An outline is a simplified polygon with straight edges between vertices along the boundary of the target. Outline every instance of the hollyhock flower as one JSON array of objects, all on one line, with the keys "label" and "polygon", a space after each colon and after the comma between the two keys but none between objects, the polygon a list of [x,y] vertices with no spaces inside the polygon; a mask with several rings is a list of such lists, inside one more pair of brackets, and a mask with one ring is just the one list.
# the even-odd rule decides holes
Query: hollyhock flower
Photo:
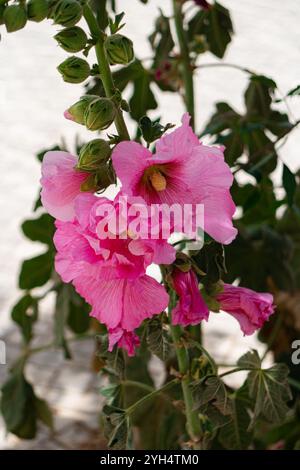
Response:
[{"label": "hollyhock flower", "polygon": [[183,326],[194,325],[199,324],[203,319],[207,320],[209,315],[209,310],[203,299],[199,289],[196,274],[191,270],[187,272],[183,272],[178,269],[176,269],[172,276],[175,290],[179,297],[179,300],[172,312],[172,323],[175,325],[179,324]]},{"label": "hollyhock flower", "polygon": [[220,304],[220,309],[230,314],[237,319],[240,325],[241,329],[245,335],[250,335],[263,326],[264,322],[268,320],[270,315],[274,313],[273,296],[268,293],[260,293],[246,288],[233,286],[234,285],[224,284],[224,290],[216,296],[217,300]]},{"label": "hollyhock flower", "polygon": [[189,125],[190,116],[185,113],[182,120],[182,126],[158,140],[155,154],[136,142],[125,141],[118,144],[112,154],[113,166],[122,184],[122,191],[131,196],[140,196],[149,204],[196,204],[204,204],[204,230],[216,240],[227,245],[235,238],[237,231],[232,224],[232,217],[235,211],[235,207],[230,194],[229,189],[233,181],[233,177],[229,167],[224,161],[223,148],[203,145],[198,139]]},{"label": "hollyhock flower", "polygon": [[116,328],[109,331],[109,346],[108,350],[111,352],[116,344],[121,348],[126,349],[129,357],[134,356],[135,354],[135,348],[140,345],[140,341],[138,336],[133,332],[124,330],[121,328]]},{"label": "hollyhock flower", "polygon": [[[167,261],[173,262],[175,257],[175,250],[167,244],[167,240],[150,241],[145,239],[145,246],[142,239],[133,239],[128,235],[127,224],[125,227],[126,237],[124,237],[124,227],[122,217],[120,224],[112,225],[113,230],[108,237],[104,236],[114,215],[123,215],[124,201],[118,197],[113,201],[91,194],[81,193],[76,199],[74,204],[75,216],[71,222],[56,221],[57,230],[54,237],[54,241],[57,251],[55,262],[55,268],[65,282],[72,282],[77,291],[92,307],[91,315],[107,326],[110,337],[110,345],[117,344],[126,348],[131,355],[138,341],[132,331],[138,328],[144,319],[160,313],[167,307],[169,297],[163,286],[145,273],[148,266],[155,260],[159,263]],[[130,247],[134,241],[134,250]],[[136,245],[139,241],[138,250]]]},{"label": "hollyhock flower", "polygon": [[74,202],[75,198],[80,192],[81,184],[86,180],[88,173],[76,170],[75,167],[77,163],[77,157],[63,151],[50,151],[45,153],[42,164],[42,177],[40,181],[42,186],[41,198],[43,206],[52,216],[60,220],[65,221],[72,220],[74,216]]}]

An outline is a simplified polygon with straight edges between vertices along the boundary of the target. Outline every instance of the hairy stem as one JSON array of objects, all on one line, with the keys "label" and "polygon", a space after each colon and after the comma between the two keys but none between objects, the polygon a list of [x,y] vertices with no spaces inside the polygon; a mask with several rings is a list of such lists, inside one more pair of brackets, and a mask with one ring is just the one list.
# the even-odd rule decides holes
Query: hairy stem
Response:
[{"label": "hairy stem", "polygon": [[171,311],[174,305],[174,292],[170,294],[169,314],[170,320],[170,328],[177,356],[179,372],[182,376],[181,383],[184,401],[185,403],[185,408],[187,427],[188,433],[193,443],[193,448],[196,449],[198,448],[201,431],[200,421],[197,414],[194,410],[192,392],[190,388],[191,379],[190,374],[190,361],[188,352],[182,341],[182,331],[180,327],[171,324]]},{"label": "hairy stem", "polygon": [[184,28],[183,20],[182,5],[181,1],[177,0],[173,0],[173,9],[174,15],[175,25],[182,61],[182,72],[184,84],[185,94],[185,102],[187,110],[191,117],[191,124],[194,128],[195,115],[194,106],[194,92],[193,75],[193,71],[191,65],[189,50],[186,36],[186,32]]},{"label": "hairy stem", "polygon": [[[109,64],[104,45],[104,33],[100,29],[97,22],[93,12],[88,4],[85,4],[83,10],[84,17],[90,30],[91,35],[96,42],[95,47],[96,55],[100,70],[101,78],[106,96],[110,99],[115,93],[115,88],[112,75]],[[130,140],[129,134],[123,117],[122,110],[118,108],[116,113],[115,122],[116,128],[120,138],[123,140]]]}]

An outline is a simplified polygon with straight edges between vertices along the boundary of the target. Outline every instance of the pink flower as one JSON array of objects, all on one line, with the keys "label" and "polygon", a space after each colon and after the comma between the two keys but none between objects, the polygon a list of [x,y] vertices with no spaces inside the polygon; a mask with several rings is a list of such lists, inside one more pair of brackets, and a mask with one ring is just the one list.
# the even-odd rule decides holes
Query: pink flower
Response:
[{"label": "pink flower", "polygon": [[259,293],[249,289],[241,287],[237,287],[228,284],[224,284],[224,291],[217,295],[217,300],[220,304],[220,309],[230,314],[236,318],[240,324],[241,329],[245,335],[250,335],[263,326],[264,322],[268,320],[270,315],[274,313],[273,296],[268,293]]},{"label": "pink flower", "polygon": [[[92,307],[91,315],[107,326],[110,334],[110,345],[117,344],[126,348],[131,355],[137,342],[133,331],[140,326],[143,320],[161,312],[167,307],[169,297],[163,286],[145,273],[147,268],[154,260],[159,263],[163,261],[173,262],[175,257],[175,250],[167,244],[167,240],[150,241],[146,239],[144,245],[142,239],[133,239],[128,236],[127,224],[124,228],[122,216],[117,226],[111,225],[113,231],[109,231],[111,237],[103,238],[115,212],[121,216],[124,208],[119,204],[124,202],[118,197],[113,201],[90,194],[82,193],[76,197],[74,207],[75,215],[72,221],[56,221],[57,230],[54,237],[54,241],[57,251],[55,263],[56,270],[61,276],[64,282],[72,282],[77,291]],[[134,241],[134,249],[130,246]],[[135,245],[139,241],[139,248]]]},{"label": "pink flower", "polygon": [[134,333],[130,331],[129,332],[120,328],[116,328],[109,331],[109,346],[108,350],[111,352],[116,344],[121,348],[126,349],[129,357],[136,355],[135,354],[135,347],[139,347],[140,343],[139,337]]},{"label": "pink flower", "polygon": [[63,151],[50,151],[44,154],[42,165],[42,176],[41,180],[42,190],[41,195],[42,203],[46,210],[54,217],[63,221],[72,220],[74,216],[74,199],[80,192],[81,185],[89,175],[85,172],[79,171],[75,169],[77,162],[77,157]]},{"label": "pink flower", "polygon": [[203,145],[198,139],[189,125],[189,114],[184,114],[181,127],[159,139],[156,145],[156,153],[154,154],[138,143],[126,141],[119,143],[115,148],[112,155],[113,166],[122,184],[122,191],[131,196],[140,196],[149,204],[161,203],[174,204],[204,204],[204,230],[219,242],[228,244],[235,238],[237,231],[232,224],[232,217],[235,211],[235,207],[230,194],[229,189],[233,181],[233,177],[229,167],[224,161],[223,148]]},{"label": "pink flower", "polygon": [[179,297],[179,300],[172,312],[172,323],[175,325],[179,324],[185,326],[199,324],[203,319],[207,320],[209,315],[209,310],[205,303],[199,290],[196,274],[191,270],[185,273],[177,269],[176,269],[173,275],[173,281],[175,290]]}]

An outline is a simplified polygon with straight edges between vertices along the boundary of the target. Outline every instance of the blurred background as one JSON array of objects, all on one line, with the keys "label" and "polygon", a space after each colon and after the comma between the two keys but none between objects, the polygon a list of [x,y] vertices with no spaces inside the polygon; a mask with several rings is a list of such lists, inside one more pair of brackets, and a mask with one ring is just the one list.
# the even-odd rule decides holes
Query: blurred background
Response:
[{"label": "blurred background", "polygon": [[[0,196],[1,206],[0,257],[1,261],[0,282],[0,339],[5,340],[7,347],[7,366],[0,365],[0,383],[5,380],[8,366],[19,353],[20,336],[10,318],[10,309],[19,296],[17,278],[22,260],[40,253],[41,245],[31,243],[21,234],[20,225],[24,219],[29,217],[37,195],[40,175],[40,165],[35,156],[39,151],[65,139],[70,148],[74,148],[75,138],[88,139],[88,132],[64,118],[62,112],[78,99],[80,86],[64,83],[55,68],[66,56],[53,39],[56,29],[48,21],[40,24],[29,22],[23,30],[10,35],[1,26],[0,59],[0,169],[1,173]],[[99,447],[97,411],[100,403],[98,378],[89,372],[93,345],[82,343],[79,348],[72,344],[74,355],[72,363],[66,362],[59,351],[45,351],[31,359],[28,375],[36,385],[39,396],[46,398],[55,410],[57,433],[51,437],[46,431],[30,442],[22,441],[12,435],[6,436],[0,420],[0,448],[84,448]],[[225,55],[225,62],[242,65],[258,73],[273,77],[283,96],[300,82],[300,2],[296,0],[242,0],[222,0],[222,4],[230,10],[235,33]],[[243,112],[243,93],[247,83],[247,76],[236,69],[212,67],[197,70],[195,79],[197,130],[203,129],[217,101],[227,101],[238,111]],[[226,316],[226,321],[222,321],[222,314],[214,316],[204,328],[204,345],[218,359],[231,363],[252,346],[263,352],[266,347],[254,337],[243,337],[238,325],[231,317]],[[158,8],[169,14],[170,1],[151,0],[146,6],[135,0],[121,0],[117,8],[126,12],[124,34],[133,40],[137,57],[146,59],[152,55],[147,38],[151,33]],[[168,92],[162,94],[156,86],[154,91],[161,108],[149,113],[150,117],[162,116],[162,121],[179,124],[184,108],[179,96]],[[293,172],[300,168],[299,144],[299,129],[296,129],[279,155]],[[50,307],[51,299],[43,306],[44,323],[39,321],[39,341],[47,340],[51,321],[46,314]],[[290,115],[300,117],[300,99],[289,100]],[[216,57],[208,52],[201,56],[202,64],[218,62]],[[154,359],[152,366],[158,381],[160,372],[159,361]],[[283,169],[279,165],[272,177],[276,180]],[[233,377],[239,381],[243,378]]]}]

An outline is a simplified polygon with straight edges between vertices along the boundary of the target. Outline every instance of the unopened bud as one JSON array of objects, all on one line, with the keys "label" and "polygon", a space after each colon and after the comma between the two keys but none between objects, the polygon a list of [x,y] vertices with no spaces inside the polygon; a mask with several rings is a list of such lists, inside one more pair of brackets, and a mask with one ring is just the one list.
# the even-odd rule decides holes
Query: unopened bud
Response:
[{"label": "unopened bud", "polygon": [[25,25],[27,21],[27,17],[26,12],[23,6],[15,4],[14,5],[10,5],[6,7],[3,13],[3,18],[6,28],[7,32],[14,32],[23,28]]},{"label": "unopened bud", "polygon": [[59,32],[54,37],[60,46],[66,51],[72,53],[78,52],[82,50],[86,45],[87,40],[87,36],[84,30],[77,26],[73,26],[75,27],[66,28]]},{"label": "unopened bud", "polygon": [[73,121],[79,124],[85,125],[84,124],[84,115],[87,108],[90,103],[96,99],[98,99],[98,96],[94,95],[86,95],[82,97],[81,97],[79,101],[74,104],[64,112],[64,114],[65,118]]},{"label": "unopened bud", "polygon": [[62,76],[64,81],[71,83],[80,83],[87,79],[90,74],[90,68],[88,63],[86,60],[79,58],[75,56],[71,56],[60,64],[57,68],[59,72],[60,72]]},{"label": "unopened bud", "polygon": [[108,58],[111,65],[118,64],[127,64],[133,60],[134,56],[133,45],[132,41],[128,38],[120,34],[115,34],[108,37],[105,41],[105,46],[107,53]]},{"label": "unopened bud", "polygon": [[71,27],[75,25],[81,19],[83,11],[80,3],[76,0],[60,0],[54,7],[52,11],[51,17],[54,21],[54,23],[59,24],[66,27]]},{"label": "unopened bud", "polygon": [[83,170],[89,171],[96,170],[107,161],[111,154],[111,150],[108,142],[102,139],[94,139],[86,144],[82,147],[79,154],[79,158],[77,166],[78,169]]},{"label": "unopened bud", "polygon": [[99,98],[90,103],[86,110],[84,118],[86,127],[90,130],[102,130],[107,128],[111,125],[114,120],[116,113],[116,109],[114,103],[110,99],[106,98]]},{"label": "unopened bud", "polygon": [[27,13],[28,19],[32,21],[39,22],[43,20],[47,17],[48,11],[48,1],[46,0],[29,0],[27,4]]}]

